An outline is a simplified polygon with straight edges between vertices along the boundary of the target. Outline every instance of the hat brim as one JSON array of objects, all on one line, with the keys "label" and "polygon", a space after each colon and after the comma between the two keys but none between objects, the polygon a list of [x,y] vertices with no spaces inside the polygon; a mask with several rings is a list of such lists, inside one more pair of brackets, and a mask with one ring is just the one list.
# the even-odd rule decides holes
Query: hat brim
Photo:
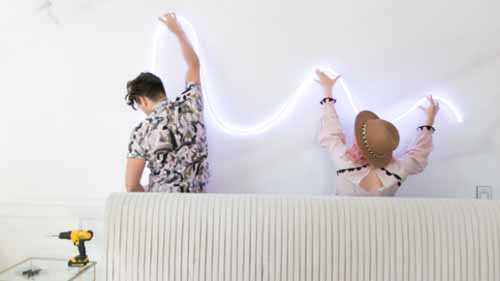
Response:
[{"label": "hat brim", "polygon": [[376,114],[370,111],[360,111],[356,117],[355,122],[355,136],[358,146],[361,151],[363,156],[369,163],[378,168],[382,168],[387,166],[391,161],[393,157],[392,153],[382,158],[376,158],[371,156],[367,149],[363,146],[362,130],[363,124],[370,120],[380,119]]}]

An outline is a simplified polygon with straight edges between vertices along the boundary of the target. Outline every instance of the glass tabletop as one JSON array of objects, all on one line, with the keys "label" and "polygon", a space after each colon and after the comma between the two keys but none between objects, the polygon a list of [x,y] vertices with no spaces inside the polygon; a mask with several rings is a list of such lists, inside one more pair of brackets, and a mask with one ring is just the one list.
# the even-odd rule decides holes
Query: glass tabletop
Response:
[{"label": "glass tabletop", "polygon": [[77,281],[86,280],[95,280],[95,270],[96,262],[89,262],[85,267],[67,267],[68,260],[63,259],[41,258],[28,258],[0,272],[0,281],[24,281],[28,280],[47,281],[60,281],[79,280]]}]

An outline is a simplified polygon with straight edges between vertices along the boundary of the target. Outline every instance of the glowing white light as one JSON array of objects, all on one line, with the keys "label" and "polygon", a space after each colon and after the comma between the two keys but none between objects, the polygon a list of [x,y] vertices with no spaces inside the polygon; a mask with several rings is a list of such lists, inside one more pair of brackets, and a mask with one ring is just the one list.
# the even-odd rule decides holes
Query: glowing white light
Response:
[{"label": "glowing white light", "polygon": [[[433,96],[434,100],[439,102],[440,105],[443,104],[447,106],[452,112],[455,118],[455,119],[458,123],[462,123],[463,122],[463,118],[460,113],[459,111],[451,102],[444,98],[439,96]],[[404,113],[397,117],[397,118],[393,119],[393,122],[397,122],[405,117],[414,110],[418,108],[421,105],[425,104],[427,100],[427,98],[422,98],[418,101]]]},{"label": "glowing white light", "polygon": [[[215,123],[221,130],[230,135],[241,136],[255,135],[263,133],[278,124],[290,114],[295,107],[301,96],[306,88],[315,82],[315,69],[319,68],[333,76],[338,76],[337,72],[327,67],[320,66],[313,69],[308,76],[292,94],[290,98],[272,115],[263,121],[251,126],[241,126],[222,119],[217,113],[211,101],[210,94],[204,89],[204,101],[209,116],[213,119]],[[177,18],[183,27],[199,57],[200,61],[204,61],[200,48],[197,34],[190,22],[178,15]],[[158,43],[161,33],[166,27],[160,22],[154,36],[151,72],[156,72],[157,68],[157,61]],[[463,119],[457,108],[449,101],[444,98],[434,95],[434,99],[447,106],[452,112],[457,122],[462,123]],[[342,87],[353,110],[356,114],[360,111],[354,102],[353,96],[343,78],[341,77],[338,81],[339,85]],[[402,119],[426,101],[426,98],[422,98],[405,112],[391,121],[396,122]],[[206,64],[202,63],[201,76],[203,85],[208,85],[204,78],[205,68]]]}]

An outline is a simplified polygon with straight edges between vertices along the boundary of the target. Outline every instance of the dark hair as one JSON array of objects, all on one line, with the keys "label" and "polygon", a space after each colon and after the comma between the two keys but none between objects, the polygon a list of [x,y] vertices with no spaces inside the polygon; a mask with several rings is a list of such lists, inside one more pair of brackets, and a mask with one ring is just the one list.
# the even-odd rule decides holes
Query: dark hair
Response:
[{"label": "dark hair", "polygon": [[165,96],[165,92],[163,84],[160,78],[153,74],[148,72],[141,72],[136,78],[132,80],[127,83],[127,93],[125,97],[127,104],[136,110],[134,105],[137,101],[137,97],[141,96],[149,98],[155,101]]}]

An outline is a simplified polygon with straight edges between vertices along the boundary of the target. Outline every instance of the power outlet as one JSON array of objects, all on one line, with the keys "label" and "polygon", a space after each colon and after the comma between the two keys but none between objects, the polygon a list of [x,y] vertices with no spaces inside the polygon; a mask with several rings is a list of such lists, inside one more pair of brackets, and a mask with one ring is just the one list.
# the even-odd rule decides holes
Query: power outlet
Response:
[{"label": "power outlet", "polygon": [[493,196],[492,191],[493,193],[492,186],[476,186],[476,199],[491,200],[492,200]]}]

